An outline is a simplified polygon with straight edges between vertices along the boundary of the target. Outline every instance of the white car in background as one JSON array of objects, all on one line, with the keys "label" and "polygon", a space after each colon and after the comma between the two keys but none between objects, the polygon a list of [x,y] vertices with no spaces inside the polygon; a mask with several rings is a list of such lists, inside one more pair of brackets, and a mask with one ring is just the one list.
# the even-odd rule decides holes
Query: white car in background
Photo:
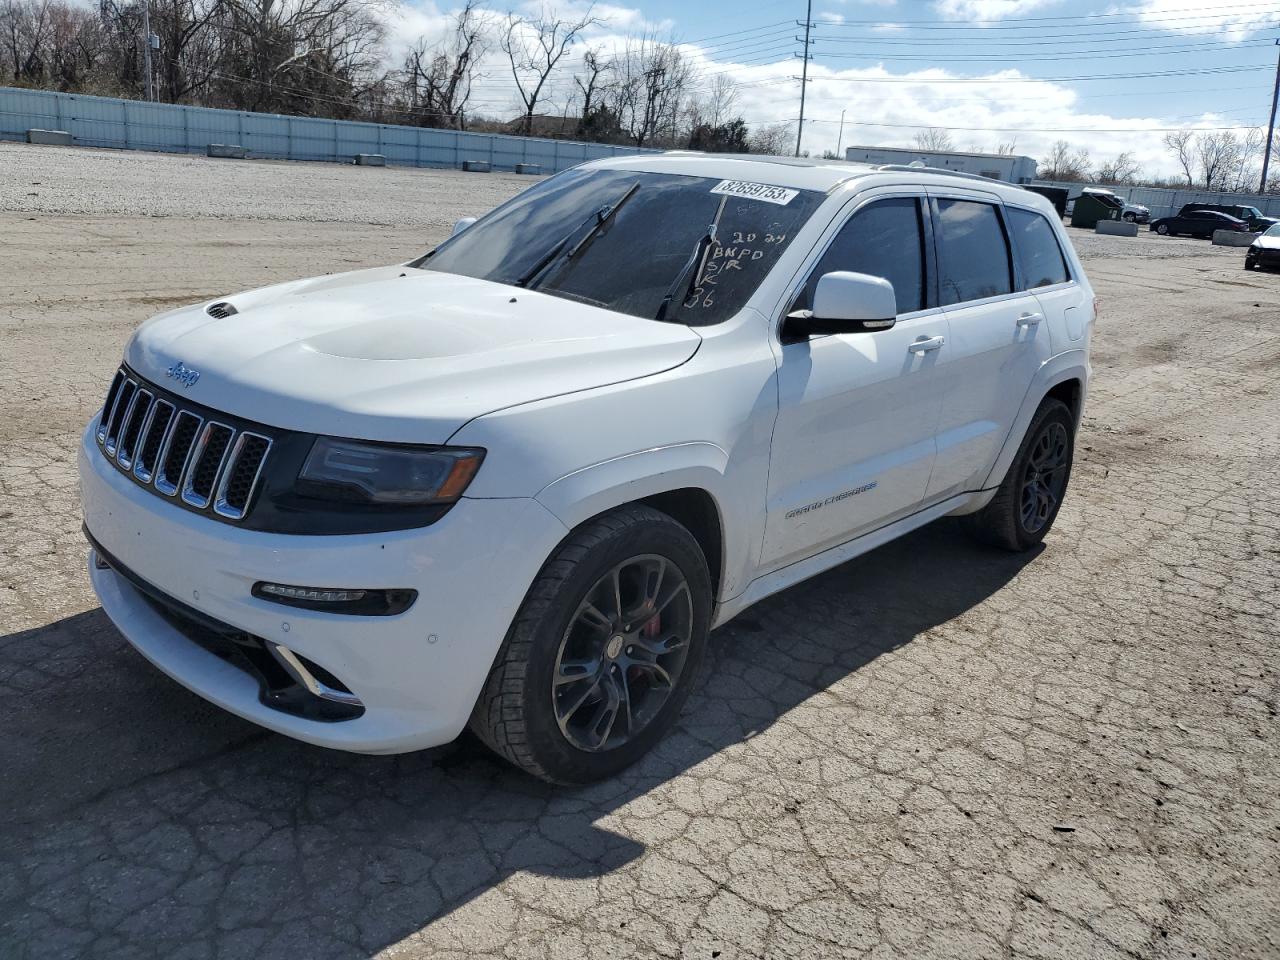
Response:
[{"label": "white car in background", "polygon": [[79,453],[92,582],[109,617],[144,655],[181,684],[242,717],[313,744],[366,753],[397,753],[449,742],[469,724],[493,749],[531,774],[562,783],[609,777],[644,754],[675,721],[704,655],[708,631],[763,598],[943,516],[959,514],[982,540],[1016,551],[1036,547],[1051,527],[1066,490],[1087,387],[1094,294],[1051,205],[1012,185],[939,171],[812,161],[668,154],[589,162],[535,185],[411,263],[270,286],[160,315],[137,330]]}]

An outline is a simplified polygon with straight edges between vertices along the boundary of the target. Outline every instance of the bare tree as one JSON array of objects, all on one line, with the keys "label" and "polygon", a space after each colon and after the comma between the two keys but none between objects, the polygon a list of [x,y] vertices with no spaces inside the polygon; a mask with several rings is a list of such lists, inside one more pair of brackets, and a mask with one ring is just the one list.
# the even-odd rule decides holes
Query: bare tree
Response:
[{"label": "bare tree", "polygon": [[556,16],[545,5],[536,16],[527,17],[508,12],[499,42],[510,63],[512,75],[525,110],[521,131],[528,136],[532,131],[533,117],[549,78],[568,51],[586,29],[604,21],[594,16],[592,6],[578,19],[568,20]]},{"label": "bare tree", "polygon": [[617,61],[617,79],[611,91],[611,107],[631,142],[639,147],[662,138],[672,143],[677,139],[676,133],[692,78],[692,67],[673,43],[659,40],[652,33],[636,38],[629,38]]},{"label": "bare tree", "polygon": [[998,143],[995,149],[995,153],[1000,156],[1014,156],[1016,151],[1016,139],[1009,141],[1003,141]]},{"label": "bare tree", "polygon": [[780,156],[786,154],[789,146],[794,141],[794,135],[790,123],[780,122],[775,124],[756,128],[748,138],[750,152],[760,154]]},{"label": "bare tree", "polygon": [[1188,187],[1193,185],[1194,150],[1193,145],[1194,133],[1189,130],[1167,132],[1163,139],[1165,146],[1173,152],[1182,169]]},{"label": "bare tree", "polygon": [[48,66],[47,41],[53,28],[51,0],[30,3],[19,0],[5,0],[0,6],[0,41],[3,45],[7,60],[6,67],[14,82],[21,84],[37,84],[46,79]]},{"label": "bare tree", "polygon": [[706,90],[706,103],[704,115],[707,122],[714,126],[722,125],[738,115],[740,98],[738,82],[723,72],[714,75]]},{"label": "bare tree", "polygon": [[574,82],[582,96],[582,104],[579,117],[585,122],[597,105],[596,99],[604,84],[604,76],[613,71],[613,65],[601,49],[590,49],[583,54],[583,71],[574,77]]},{"label": "bare tree", "polygon": [[1200,183],[1206,189],[1221,190],[1230,189],[1233,184],[1232,178],[1241,157],[1241,142],[1233,131],[1223,131],[1203,132],[1196,137],[1194,143],[1194,151]]},{"label": "bare tree", "polygon": [[159,99],[168,102],[180,102],[209,83],[217,66],[218,40],[212,25],[221,12],[222,0],[154,0],[151,17],[152,29],[161,40],[157,65],[159,78]]},{"label": "bare tree", "polygon": [[1083,148],[1073,149],[1066,140],[1058,140],[1051,146],[1049,154],[1039,165],[1039,175],[1045,179],[1063,181],[1081,181],[1087,178],[1090,164],[1088,150]]},{"label": "bare tree", "polygon": [[917,148],[923,152],[944,152],[954,150],[954,142],[948,131],[942,128],[930,127],[916,133],[913,138]]},{"label": "bare tree", "polygon": [[1124,184],[1132,182],[1137,176],[1139,166],[1130,151],[1123,151],[1110,160],[1103,161],[1099,164],[1095,176],[1099,182],[1110,184]]},{"label": "bare tree", "polygon": [[408,103],[409,111],[420,126],[466,129],[466,107],[471,95],[475,69],[485,52],[486,22],[477,0],[466,0],[464,6],[454,15],[452,29],[448,37],[439,45],[432,47],[422,37],[413,45],[405,59],[401,81]]}]

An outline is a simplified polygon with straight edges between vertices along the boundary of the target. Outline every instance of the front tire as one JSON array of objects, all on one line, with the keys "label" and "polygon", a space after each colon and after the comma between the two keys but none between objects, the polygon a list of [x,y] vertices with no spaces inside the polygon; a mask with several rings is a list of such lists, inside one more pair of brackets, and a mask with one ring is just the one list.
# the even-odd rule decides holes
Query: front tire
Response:
[{"label": "front tire", "polygon": [[611,777],[644,755],[674,724],[692,688],[704,654],[712,609],[712,588],[706,559],[690,531],[667,515],[646,506],[632,505],[605,514],[575,529],[545,564],[510,628],[473,711],[469,726],[491,749],[530,774],[553,783],[583,784]]},{"label": "front tire", "polygon": [[961,519],[969,534],[985,544],[1017,552],[1031,550],[1044,539],[1056,518],[1068,485],[1074,453],[1074,420],[1069,409],[1059,400],[1047,397],[1036,412],[1008,471],[995,496],[982,510]]},{"label": "front tire", "polygon": [[1168,226],[1165,224],[1159,224],[1156,228],[1156,232],[1160,235],[1165,236],[1169,235],[1170,231]]}]

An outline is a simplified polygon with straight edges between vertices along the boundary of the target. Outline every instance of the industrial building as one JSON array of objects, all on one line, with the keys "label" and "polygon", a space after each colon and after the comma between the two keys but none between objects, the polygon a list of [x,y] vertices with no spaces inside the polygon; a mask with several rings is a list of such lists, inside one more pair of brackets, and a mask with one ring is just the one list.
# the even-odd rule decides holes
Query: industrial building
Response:
[{"label": "industrial building", "polygon": [[873,164],[909,164],[918,160],[928,166],[975,174],[1016,184],[1030,183],[1036,177],[1036,160],[1030,157],[1000,154],[948,151],[924,151],[908,148],[851,146],[846,149],[845,160]]}]

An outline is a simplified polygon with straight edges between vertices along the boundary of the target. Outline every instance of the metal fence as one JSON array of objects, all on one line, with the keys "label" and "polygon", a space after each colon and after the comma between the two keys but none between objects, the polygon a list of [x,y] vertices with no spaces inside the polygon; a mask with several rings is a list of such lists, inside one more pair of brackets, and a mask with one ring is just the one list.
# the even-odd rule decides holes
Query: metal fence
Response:
[{"label": "metal fence", "polygon": [[494,170],[513,170],[517,164],[537,164],[544,173],[557,172],[590,159],[652,152],[631,147],[453,131],[386,124],[332,120],[146,102],[45,91],[0,87],[0,139],[24,140],[29,129],[67,130],[79,146],[204,154],[211,143],[244,146],[253,157],[313,161],[349,162],[358,154],[380,154],[391,164],[425,167],[460,167],[464,161],[489,162]]},{"label": "metal fence", "polygon": [[1184,204],[1193,202],[1229,205],[1244,205],[1256,207],[1265,215],[1280,217],[1280,196],[1239,193],[1229,193],[1192,189],[1181,189],[1117,186],[1072,182],[1036,180],[1033,185],[1049,186],[1067,189],[1071,198],[1078,196],[1085,187],[1095,187],[1108,190],[1130,202],[1148,207],[1153,219],[1176,214]]}]

